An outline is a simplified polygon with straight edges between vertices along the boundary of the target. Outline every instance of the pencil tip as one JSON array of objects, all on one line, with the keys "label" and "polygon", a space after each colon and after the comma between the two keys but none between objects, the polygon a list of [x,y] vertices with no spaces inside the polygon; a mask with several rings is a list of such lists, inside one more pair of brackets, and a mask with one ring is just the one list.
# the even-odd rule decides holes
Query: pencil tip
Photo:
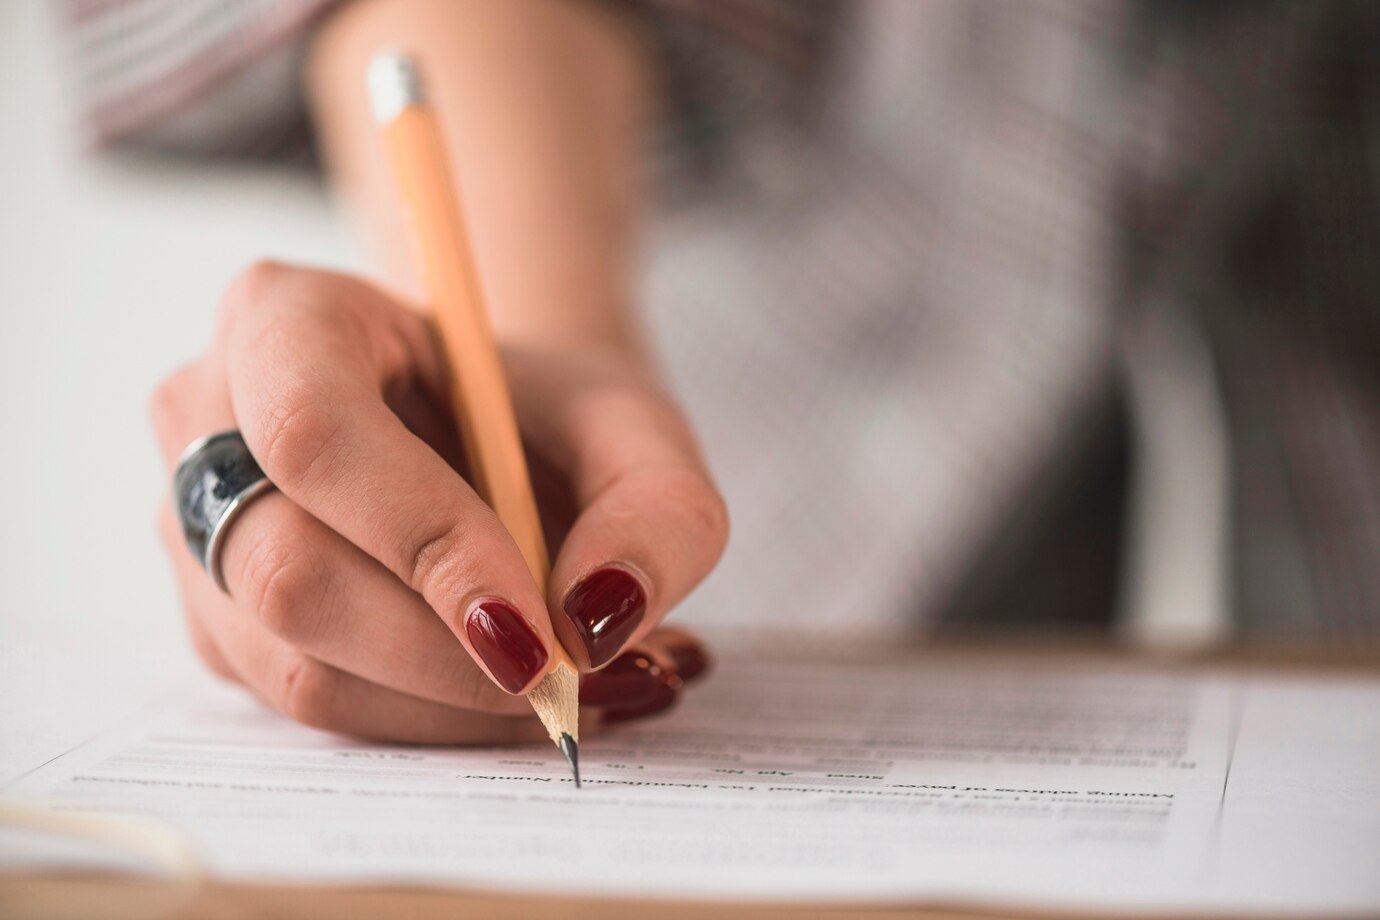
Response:
[{"label": "pencil tip", "polygon": [[574,780],[575,788],[581,788],[581,783],[578,762],[578,744],[571,735],[563,732],[557,744],[571,768]]}]

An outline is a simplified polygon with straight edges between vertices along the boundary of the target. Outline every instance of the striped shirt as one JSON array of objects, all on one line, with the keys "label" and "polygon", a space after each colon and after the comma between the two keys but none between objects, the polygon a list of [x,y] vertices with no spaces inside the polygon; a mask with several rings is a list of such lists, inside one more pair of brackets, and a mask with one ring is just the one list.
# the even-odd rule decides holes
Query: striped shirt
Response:
[{"label": "striped shirt", "polygon": [[[852,3],[733,0],[627,2],[659,49],[666,114],[652,151],[664,167],[643,282],[644,299],[676,388],[700,431],[735,520],[729,555],[687,605],[687,617],[716,625],[883,638],[925,627],[1001,623],[1102,624],[1146,598],[1224,608],[1233,628],[1257,634],[1380,635],[1380,54],[1380,4],[1339,0],[1221,2],[862,0]],[[326,0],[66,0],[61,7],[86,133],[94,145],[135,145],[204,156],[310,155],[297,74],[304,42],[333,4]]]}]

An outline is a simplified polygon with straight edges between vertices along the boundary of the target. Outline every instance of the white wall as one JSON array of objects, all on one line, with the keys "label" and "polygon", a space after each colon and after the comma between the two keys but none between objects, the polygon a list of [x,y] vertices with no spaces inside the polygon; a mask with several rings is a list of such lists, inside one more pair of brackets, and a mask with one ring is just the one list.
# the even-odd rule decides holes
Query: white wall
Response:
[{"label": "white wall", "polygon": [[297,173],[90,157],[77,149],[49,7],[39,0],[2,0],[0,18],[0,643],[17,634],[83,632],[104,636],[150,635],[179,628],[173,588],[154,533],[153,512],[167,480],[145,420],[144,398],[159,377],[203,348],[217,296],[237,268],[262,255],[342,267],[359,263],[343,226],[311,179]]}]

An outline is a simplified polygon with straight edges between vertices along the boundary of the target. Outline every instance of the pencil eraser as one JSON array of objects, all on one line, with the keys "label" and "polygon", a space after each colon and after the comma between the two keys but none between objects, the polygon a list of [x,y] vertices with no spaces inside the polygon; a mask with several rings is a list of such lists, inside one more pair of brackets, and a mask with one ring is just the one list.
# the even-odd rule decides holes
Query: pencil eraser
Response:
[{"label": "pencil eraser", "polygon": [[396,49],[387,49],[374,54],[367,68],[366,81],[371,105],[376,120],[381,124],[390,121],[409,106],[423,104],[425,100],[420,78],[414,59],[406,52]]}]

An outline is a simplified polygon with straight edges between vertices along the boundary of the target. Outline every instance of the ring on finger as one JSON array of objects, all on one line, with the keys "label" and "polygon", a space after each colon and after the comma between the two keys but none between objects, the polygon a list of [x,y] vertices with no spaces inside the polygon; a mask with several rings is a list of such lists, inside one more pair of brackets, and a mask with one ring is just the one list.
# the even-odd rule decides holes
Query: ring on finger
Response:
[{"label": "ring on finger", "polygon": [[237,515],[255,498],[274,487],[253,457],[239,431],[230,430],[198,438],[185,449],[178,463],[173,479],[173,496],[184,538],[190,551],[222,592],[228,593],[221,569],[220,559],[225,533]]}]

